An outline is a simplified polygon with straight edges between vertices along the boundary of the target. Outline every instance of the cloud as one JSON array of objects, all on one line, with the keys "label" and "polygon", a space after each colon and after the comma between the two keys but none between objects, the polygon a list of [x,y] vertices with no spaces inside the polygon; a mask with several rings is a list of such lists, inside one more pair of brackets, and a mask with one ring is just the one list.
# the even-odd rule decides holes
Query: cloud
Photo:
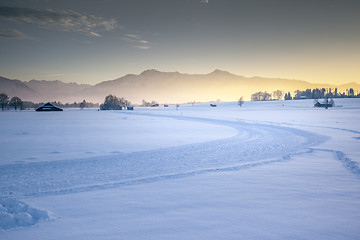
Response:
[{"label": "cloud", "polygon": [[201,0],[201,3],[209,3],[209,0]]},{"label": "cloud", "polygon": [[140,49],[146,50],[151,48],[151,44],[147,41],[142,39],[143,38],[139,35],[133,34],[126,34],[122,39],[127,41],[128,42],[132,43],[132,46],[137,48]]},{"label": "cloud", "polygon": [[104,20],[102,17],[91,15],[83,15],[73,11],[69,11],[57,12],[52,10],[46,9],[33,9],[29,8],[9,7],[0,7],[0,17],[7,20],[22,23],[27,23],[36,25],[42,28],[61,31],[75,32],[86,35],[91,36],[98,37],[102,36],[97,31],[109,31],[113,30],[117,27],[117,23],[115,19]]},{"label": "cloud", "polygon": [[23,39],[32,40],[35,39],[19,31],[15,30],[0,30],[0,38],[4,38],[17,39]]},{"label": "cloud", "polygon": [[139,49],[147,50],[145,49],[149,49],[152,47],[148,46],[134,45],[132,46]]}]

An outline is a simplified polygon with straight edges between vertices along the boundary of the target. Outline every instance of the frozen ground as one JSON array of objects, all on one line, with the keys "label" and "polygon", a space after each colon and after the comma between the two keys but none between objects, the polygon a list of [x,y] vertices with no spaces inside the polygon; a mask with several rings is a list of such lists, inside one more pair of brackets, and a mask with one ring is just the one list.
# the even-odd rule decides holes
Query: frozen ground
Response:
[{"label": "frozen ground", "polygon": [[208,104],[163,108],[138,108],[134,111],[108,112],[70,110],[60,113],[0,112],[0,124],[5,127],[1,130],[0,198],[0,239],[251,239],[360,239],[360,144],[360,99],[338,99],[335,104],[343,106],[330,109],[314,109],[312,101],[246,102],[242,108],[233,103],[218,103],[216,108],[210,108]]}]

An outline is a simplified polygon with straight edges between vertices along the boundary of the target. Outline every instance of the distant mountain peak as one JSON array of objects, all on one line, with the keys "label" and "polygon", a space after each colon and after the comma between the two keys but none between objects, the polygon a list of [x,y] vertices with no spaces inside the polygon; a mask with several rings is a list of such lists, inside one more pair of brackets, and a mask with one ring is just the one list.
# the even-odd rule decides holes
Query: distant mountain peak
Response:
[{"label": "distant mountain peak", "polygon": [[[27,82],[23,82],[19,80],[11,80],[0,76],[0,93],[3,92],[10,96],[17,96],[25,100],[38,101],[57,101],[68,102],[79,101],[102,102],[107,95],[112,94],[120,97],[124,97],[134,103],[141,103],[142,99],[170,103],[178,103],[194,101],[206,102],[216,99],[220,99],[224,101],[232,101],[240,96],[250,99],[251,94],[260,91],[267,91],[269,92],[281,89],[292,92],[298,90],[335,87],[324,84],[314,84],[303,81],[275,78],[268,78],[254,77],[250,78],[233,74],[229,72],[217,69],[207,74],[191,74],[175,72],[164,72],[153,69],[148,69],[139,74],[129,74],[114,80],[104,81],[93,86],[89,85],[73,83],[66,83],[59,81],[33,80]],[[338,86],[338,91],[344,91],[349,88],[360,89],[359,85],[351,84]]]},{"label": "distant mountain peak", "polygon": [[234,75],[232,73],[225,71],[217,69],[214,70],[214,71],[208,74],[209,75],[215,75],[213,76],[222,75]]},{"label": "distant mountain peak", "polygon": [[159,74],[161,72],[154,69],[148,69],[150,70],[146,70],[141,73],[140,76],[147,76],[145,75],[149,76],[150,74],[150,76],[155,74]]},{"label": "distant mountain peak", "polygon": [[33,79],[27,82],[25,81],[24,83],[31,87],[33,87],[35,85],[44,85],[42,86],[49,85],[47,86],[61,85],[66,86],[64,85],[72,86],[76,86],[89,87],[92,85],[88,84],[81,84],[74,82],[65,82],[58,80],[39,80]]}]

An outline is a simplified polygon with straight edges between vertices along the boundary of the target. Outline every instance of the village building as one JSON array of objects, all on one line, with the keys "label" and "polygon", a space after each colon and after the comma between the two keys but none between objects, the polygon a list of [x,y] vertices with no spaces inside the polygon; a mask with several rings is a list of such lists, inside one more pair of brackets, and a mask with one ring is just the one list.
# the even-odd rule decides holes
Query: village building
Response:
[{"label": "village building", "polygon": [[63,111],[63,109],[58,107],[54,105],[49,102],[37,108],[36,111]]}]

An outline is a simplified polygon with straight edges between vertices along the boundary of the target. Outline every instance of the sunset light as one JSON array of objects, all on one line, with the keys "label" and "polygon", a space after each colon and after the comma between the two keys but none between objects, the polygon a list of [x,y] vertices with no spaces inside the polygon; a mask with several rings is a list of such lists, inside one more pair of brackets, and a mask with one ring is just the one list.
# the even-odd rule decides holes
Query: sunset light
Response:
[{"label": "sunset light", "polygon": [[260,77],[294,79],[317,83],[337,85],[353,82],[360,84],[359,74],[360,36],[358,29],[360,22],[358,1],[321,0],[317,1],[218,1],[183,0],[177,1],[99,1],[95,0],[87,1],[20,1],[2,0],[0,8],[0,37],[1,45],[0,72],[3,77],[28,81],[34,79],[95,84],[107,80],[112,80],[128,74],[140,74],[143,70],[152,69],[167,72],[176,72],[195,74],[206,74],[218,69],[247,77],[262,76]]},{"label": "sunset light", "polygon": [[0,0],[0,240],[256,240],[360,240],[360,0]]}]

